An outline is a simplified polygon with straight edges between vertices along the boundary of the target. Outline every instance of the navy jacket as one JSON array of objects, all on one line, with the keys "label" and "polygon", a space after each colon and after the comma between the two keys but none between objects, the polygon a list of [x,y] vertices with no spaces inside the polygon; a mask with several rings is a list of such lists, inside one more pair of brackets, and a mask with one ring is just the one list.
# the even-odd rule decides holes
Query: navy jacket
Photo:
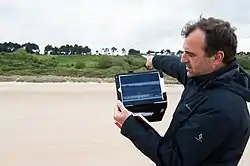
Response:
[{"label": "navy jacket", "polygon": [[153,59],[153,65],[155,69],[161,69],[167,74],[176,78],[185,88],[175,111],[170,125],[166,133],[162,138],[151,126],[140,121],[132,115],[126,120],[121,129],[121,134],[130,139],[135,146],[145,155],[153,161],[158,166],[233,166],[237,165],[242,155],[248,140],[250,132],[250,120],[249,113],[246,102],[250,102],[250,76],[241,69],[235,60],[228,66],[220,70],[210,74],[191,78],[187,77],[185,65],[181,63],[179,58],[174,56],[155,56]]}]

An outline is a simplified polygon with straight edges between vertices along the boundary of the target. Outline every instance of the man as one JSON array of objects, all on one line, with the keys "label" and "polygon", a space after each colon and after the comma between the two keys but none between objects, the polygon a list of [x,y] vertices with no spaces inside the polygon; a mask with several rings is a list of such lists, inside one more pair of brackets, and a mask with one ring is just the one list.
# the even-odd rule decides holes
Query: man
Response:
[{"label": "man", "polygon": [[118,100],[117,107],[114,113],[114,119],[121,124],[121,134],[130,139],[137,148],[159,166],[233,166],[237,165],[242,155],[249,138],[250,128],[250,121],[249,114],[246,102],[250,101],[250,76],[242,70],[237,63],[235,58],[237,47],[237,38],[234,31],[229,22],[213,18],[202,18],[195,23],[186,25],[181,34],[185,37],[184,46],[184,53],[180,60],[174,56],[149,56],[146,63],[148,67],[162,70],[167,74],[177,79],[185,88],[173,116],[172,121],[167,131],[163,137],[158,134],[153,128],[143,123],[134,116],[130,111],[126,109],[122,103]]}]

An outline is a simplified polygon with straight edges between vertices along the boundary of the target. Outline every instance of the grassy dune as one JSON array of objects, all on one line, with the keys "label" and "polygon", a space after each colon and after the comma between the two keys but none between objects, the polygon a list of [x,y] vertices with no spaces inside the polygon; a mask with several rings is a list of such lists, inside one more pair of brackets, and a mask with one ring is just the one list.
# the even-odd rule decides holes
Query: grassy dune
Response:
[{"label": "grassy dune", "polygon": [[[113,82],[115,75],[119,73],[126,73],[130,71],[138,72],[141,71],[146,71],[144,58],[140,56],[118,56],[96,55],[81,55],[67,56],[45,55],[34,55],[28,54],[23,51],[12,53],[0,53],[0,82],[7,81],[32,82]],[[250,62],[249,58],[245,57],[239,57],[239,62],[246,70],[250,70]],[[165,83],[177,83],[176,79],[165,75]]]}]

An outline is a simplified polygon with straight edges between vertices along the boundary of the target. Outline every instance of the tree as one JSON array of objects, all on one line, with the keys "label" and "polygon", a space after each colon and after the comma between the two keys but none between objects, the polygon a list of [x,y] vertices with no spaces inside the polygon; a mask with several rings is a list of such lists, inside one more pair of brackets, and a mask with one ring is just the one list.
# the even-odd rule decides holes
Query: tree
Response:
[{"label": "tree", "polygon": [[28,42],[28,43],[23,44],[22,47],[24,47],[27,53],[35,54],[33,53],[38,54],[40,53],[40,51],[39,46],[37,44]]},{"label": "tree", "polygon": [[87,46],[84,47],[80,45],[75,44],[74,46],[72,45],[70,45],[66,44],[68,45],[63,45],[58,48],[56,47],[51,46],[53,45],[48,45],[46,46],[44,51],[46,55],[47,54],[62,55],[78,55],[87,54],[91,54],[91,49]]},{"label": "tree", "polygon": [[114,52],[117,51],[117,48],[113,47],[112,46],[111,51],[114,56]]},{"label": "tree", "polygon": [[126,52],[125,48],[121,48],[123,49],[121,50],[123,55],[127,54],[126,53]]},{"label": "tree", "polygon": [[128,54],[129,55],[140,55],[140,51],[138,50],[133,49],[129,49]]},{"label": "tree", "polygon": [[183,55],[181,54],[185,53],[181,50],[177,50],[179,51],[175,54],[180,57],[181,56]]},{"label": "tree", "polygon": [[155,52],[151,50],[149,50],[145,53],[148,54],[154,54]]},{"label": "tree", "polygon": [[160,52],[161,54],[165,54],[163,53],[165,52],[163,48]]},{"label": "tree", "polygon": [[91,54],[91,50],[92,51],[88,46],[86,46],[82,48],[82,53],[85,54]]},{"label": "tree", "polygon": [[22,45],[18,44],[19,43],[7,42],[9,43],[5,42],[4,43],[0,43],[0,52],[14,52],[19,49],[22,48]]},{"label": "tree", "polygon": [[69,55],[70,53],[69,45],[64,46],[66,45],[64,45],[59,48],[59,53],[62,55]]},{"label": "tree", "polygon": [[165,52],[167,54],[171,54],[171,51],[168,49],[166,49]]},{"label": "tree", "polygon": [[109,54],[109,48],[105,48],[104,51],[105,54]]},{"label": "tree", "polygon": [[53,49],[52,45],[49,45],[49,44],[45,46],[44,53],[45,55],[50,54],[51,54],[51,53]]}]

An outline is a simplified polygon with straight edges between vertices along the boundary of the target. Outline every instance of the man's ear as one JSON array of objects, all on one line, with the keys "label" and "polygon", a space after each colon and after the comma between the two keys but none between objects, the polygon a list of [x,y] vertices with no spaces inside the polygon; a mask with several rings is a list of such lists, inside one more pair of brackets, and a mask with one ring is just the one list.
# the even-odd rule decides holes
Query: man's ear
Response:
[{"label": "man's ear", "polygon": [[214,56],[214,60],[213,58],[214,64],[216,64],[217,65],[223,63],[224,56],[224,52],[222,51],[218,51]]}]

